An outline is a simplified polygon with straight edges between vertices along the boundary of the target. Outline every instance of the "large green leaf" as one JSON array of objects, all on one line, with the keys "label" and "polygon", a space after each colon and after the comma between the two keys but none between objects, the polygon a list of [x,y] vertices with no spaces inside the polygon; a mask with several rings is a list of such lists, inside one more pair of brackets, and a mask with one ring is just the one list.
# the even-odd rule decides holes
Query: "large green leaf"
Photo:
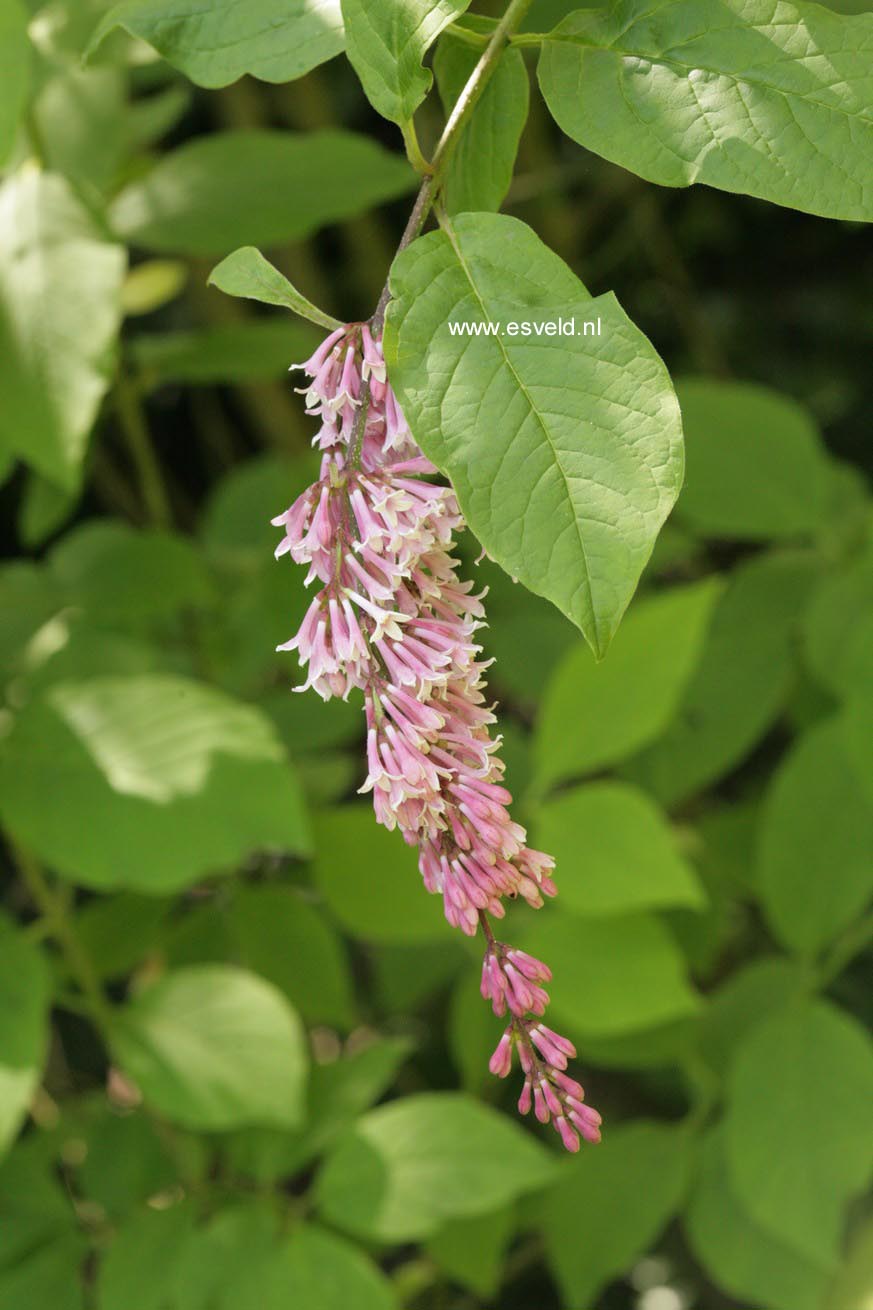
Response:
[{"label": "large green leaf", "polygon": [[388,832],[376,822],[370,804],[362,803],[338,807],[316,814],[314,879],[336,918],[352,936],[379,943],[447,940],[454,933],[445,920],[441,899],[428,895],[421,880],[415,852],[402,841],[398,832]]},{"label": "large green leaf", "polygon": [[177,1204],[164,1209],[143,1209],[121,1227],[100,1264],[97,1280],[98,1310],[162,1310],[171,1295],[177,1290],[184,1258],[192,1242],[195,1216],[191,1204]]},{"label": "large green leaf", "polygon": [[[445,175],[442,194],[449,213],[498,210],[510,186],[520,137],[527,118],[529,102],[529,83],[527,70],[521,52],[507,49],[502,54],[454,149]],[[479,51],[445,32],[438,45],[434,58],[434,70],[445,113],[449,113],[478,61]]]},{"label": "large green leaf", "polygon": [[776,1310],[820,1310],[826,1277],[820,1267],[759,1226],[738,1200],[727,1169],[722,1131],[716,1130],[708,1135],[703,1146],[700,1170],[685,1213],[684,1224],[694,1254],[719,1288],[742,1301]]},{"label": "large green leaf", "polygon": [[98,1203],[113,1218],[125,1216],[157,1194],[171,1188],[178,1182],[179,1160],[173,1160],[161,1128],[144,1111],[121,1113],[110,1111],[96,1114],[93,1122],[88,1124],[84,1136],[87,1153],[74,1174],[77,1192],[89,1201]]},{"label": "large green leaf", "polygon": [[302,1027],[295,1011],[273,985],[251,973],[227,964],[175,970],[147,989],[118,1012],[111,1035],[113,1050],[120,1065],[139,1087],[148,1106],[186,1127],[207,1130],[224,1130],[250,1124],[294,1127],[303,1120],[307,1060]]},{"label": "large green leaf", "polygon": [[131,145],[124,70],[118,67],[84,69],[75,64],[58,67],[41,85],[32,107],[32,129],[38,133],[44,167],[63,175],[87,196],[104,194],[111,190]]},{"label": "large green leaf", "polygon": [[201,684],[166,674],[122,677],[96,677],[53,685],[25,708],[0,747],[0,810],[7,825],[62,875],[97,888],[125,887],[155,893],[187,886],[207,874],[229,869],[255,848],[267,846],[304,853],[308,846],[308,831],[296,780],[270,722],[258,711]]},{"label": "large green leaf", "polygon": [[783,957],[771,956],[754,960],[730,976],[718,990],[708,996],[704,1023],[700,1024],[698,1047],[707,1065],[720,1077],[724,1077],[732,1065],[736,1051],[753,1027],[769,1012],[783,1008],[790,998],[802,994],[807,981],[802,966]]},{"label": "large green leaf", "polygon": [[445,1274],[455,1281],[477,1293],[480,1298],[494,1300],[503,1279],[504,1258],[517,1221],[516,1206],[508,1205],[482,1216],[448,1220],[427,1243],[427,1254]]},{"label": "large green leaf", "polygon": [[232,894],[196,907],[178,922],[166,948],[173,964],[203,963],[230,960],[252,970],[278,987],[299,1011],[306,1022],[351,1027],[354,1016],[353,994],[348,962],[336,932],[316,907],[288,886],[260,885],[241,887]]},{"label": "large green leaf", "polygon": [[208,1222],[194,1228],[191,1214],[183,1207],[142,1213],[122,1227],[103,1262],[99,1279],[99,1310],[213,1310],[283,1310],[297,1306],[312,1310],[345,1310],[352,1306],[365,1310],[398,1310],[389,1280],[360,1249],[312,1224],[299,1225],[289,1236],[281,1236],[274,1210],[262,1202],[237,1200],[212,1214]]},{"label": "large green leaf", "polygon": [[512,1121],[460,1094],[431,1093],[406,1097],[367,1113],[339,1143],[326,1161],[317,1183],[318,1207],[329,1221],[358,1235],[386,1242],[416,1240],[433,1234],[447,1218],[482,1215],[551,1179],[554,1163],[545,1149]]},{"label": "large green leaf", "polygon": [[0,1169],[0,1310],[20,1310],[24,1307],[52,1306],[54,1310],[82,1310],[84,1301],[79,1269],[87,1251],[87,1242],[77,1221],[74,1209],[54,1170],[50,1169],[41,1135],[31,1133],[5,1158]]},{"label": "large green leaf", "polygon": [[229,1138],[226,1155],[233,1169],[240,1174],[264,1183],[291,1177],[323,1152],[363,1112],[381,1097],[394,1080],[398,1070],[410,1053],[410,1044],[402,1038],[378,1040],[337,1060],[323,1064],[313,1063],[309,1080],[305,1121],[298,1129],[281,1131],[261,1128],[243,1130]]},{"label": "large green leaf", "polygon": [[269,82],[282,83],[297,78],[341,52],[344,44],[339,0],[248,0],[242,5],[233,0],[200,0],[180,7],[176,0],[124,0],[103,17],[90,42],[85,57],[91,56],[115,27],[120,27],[150,44],[167,60],[202,87],[216,88],[228,85],[247,73]]},{"label": "large green leaf", "polygon": [[831,1284],[825,1304],[825,1310],[864,1310],[869,1307],[873,1290],[873,1220],[869,1216],[853,1230],[843,1264]]},{"label": "large green leaf", "polygon": [[533,835],[536,845],[548,851],[557,861],[557,875],[563,904],[583,915],[598,916],[672,905],[702,908],[705,898],[693,870],[681,856],[666,818],[643,792],[620,782],[601,782],[561,792],[538,811]]},{"label": "large green leaf", "polygon": [[19,1310],[23,1307],[51,1306],[53,1310],[84,1310],[84,1290],[81,1279],[81,1267],[88,1250],[84,1237],[72,1231],[58,1235],[52,1240],[27,1253],[16,1263],[0,1271],[0,1310]]},{"label": "large green leaf", "polygon": [[0,929],[0,1156],[5,1152],[24,1119],[41,1075],[48,1037],[47,1014],[49,999],[49,976],[45,961],[38,949],[16,934]]},{"label": "large green leaf", "polygon": [[0,418],[0,447],[24,459],[47,478],[68,490],[76,487],[89,433],[108,385],[108,362],[120,321],[120,292],[126,258],[121,248],[101,240],[90,217],[62,177],[42,173],[29,164],[7,178],[0,188],[0,392],[4,397]]},{"label": "large green leaf", "polygon": [[559,664],[544,693],[534,739],[535,787],[541,791],[562,780],[589,773],[621,760],[658,735],[667,725],[676,711],[683,689],[698,662],[709,617],[720,587],[714,579],[645,597],[634,606],[607,660],[600,664],[579,644]]},{"label": "large green leaf", "polygon": [[834,719],[815,726],[800,739],[775,776],[763,812],[758,843],[758,873],[766,914],[778,937],[792,950],[811,956],[851,923],[873,893],[873,798],[846,745],[841,721]]},{"label": "large green leaf", "polygon": [[203,561],[190,542],[182,536],[159,530],[136,530],[119,521],[92,519],[66,534],[49,555],[49,571],[65,604],[83,612],[91,626],[129,632],[146,632],[167,623],[172,616],[201,609],[213,596],[211,580]]},{"label": "large green leaf", "polygon": [[[666,370],[647,340],[627,318],[611,294],[593,299],[571,270],[520,221],[499,215],[460,215],[451,230],[421,236],[393,263],[386,341],[389,371],[417,441],[453,482],[467,520],[491,557],[533,591],[548,598],[578,624],[597,655],[603,655],[630,599],[658,531],[678,492],[683,467],[679,410]],[[490,329],[478,335],[453,331],[464,322]],[[586,334],[585,324],[600,325],[601,335]]]},{"label": "large green leaf", "polygon": [[864,693],[873,683],[873,556],[868,549],[858,557],[826,574],[815,589],[802,621],[805,652],[809,665],[816,677],[827,690],[842,698],[856,692]]},{"label": "large green leaf", "polygon": [[115,199],[109,215],[115,231],[129,243],[155,250],[199,256],[221,255],[237,246],[279,244],[307,236],[324,225],[362,213],[374,205],[406,193],[414,185],[415,177],[405,160],[363,136],[335,129],[301,134],[267,130],[240,130],[201,136],[164,155],[144,178],[130,183]]},{"label": "large green leaf", "polygon": [[321,326],[332,330],[341,326],[339,321],[322,312],[297,290],[256,248],[249,246],[234,251],[213,269],[208,281],[227,294],[283,307]]},{"label": "large green leaf", "polygon": [[[687,1129],[639,1121],[613,1128],[597,1150],[587,1150],[565,1164],[537,1207],[537,1221],[545,1239],[548,1262],[568,1306],[593,1306],[604,1285],[624,1273],[636,1258],[646,1253],[680,1205],[690,1169],[692,1139]],[[584,1216],[584,1240],[579,1240],[580,1216]]]},{"label": "large green leaf", "polygon": [[169,898],[151,897],[131,892],[121,892],[117,894],[91,898],[73,916],[73,928],[99,977],[109,979],[118,978],[128,973],[162,942],[162,931],[173,904]]},{"label": "large green leaf", "polygon": [[792,1004],[761,1022],[739,1048],[729,1077],[726,1125],[728,1166],[737,1197],[759,1225],[817,1265],[828,1269],[836,1259],[845,1203],[868,1183],[873,1163],[873,1044],[858,1023],[827,1002],[811,1000]]},{"label": "large green leaf", "polygon": [[869,805],[873,803],[873,697],[869,684],[863,695],[859,695],[848,702],[838,720],[841,731],[841,737],[856,772],[856,777],[864,785]]},{"label": "large green leaf", "polygon": [[30,52],[27,34],[28,13],[19,0],[4,0],[0,13],[0,164],[5,163],[13,145],[20,118],[25,102],[30,74]]},{"label": "large green leaf", "polygon": [[776,11],[768,0],[661,0],[653,6],[645,0],[622,0],[612,7],[568,16],[543,45],[538,77],[547,105],[564,131],[583,146],[655,183],[674,187],[700,182],[828,217],[863,220],[873,218],[873,16],[839,17],[814,4],[784,4]]},{"label": "large green leaf", "polygon": [[673,805],[722,775],[742,759],[768,731],[784,708],[797,677],[797,633],[806,599],[817,577],[817,558],[799,553],[756,557],[736,569],[714,609],[698,662],[679,699],[677,711],[661,735],[624,767],[629,777],[655,793],[664,804]]},{"label": "large green leaf", "polygon": [[655,916],[642,913],[602,919],[584,919],[556,908],[512,929],[521,947],[548,963],[554,975],[549,990],[555,1027],[564,1027],[574,1035],[596,1038],[631,1034],[694,1014],[699,1000],[689,981],[681,952],[665,926]]},{"label": "large green leaf", "polygon": [[686,478],[675,512],[679,521],[709,537],[760,540],[787,538],[813,533],[821,524],[827,507],[830,466],[816,426],[801,407],[778,393],[756,385],[692,379],[677,384],[686,442]]},{"label": "large green leaf", "polygon": [[226,1303],[226,1310],[289,1310],[290,1306],[314,1310],[400,1310],[390,1280],[359,1247],[313,1224],[306,1224],[297,1228],[261,1269],[252,1269],[249,1277],[242,1279],[238,1296]]},{"label": "large green leaf", "polygon": [[431,87],[432,74],[421,66],[425,53],[441,31],[468,7],[470,0],[391,0],[342,0],[342,13],[345,24],[347,54],[372,105],[384,117],[402,125],[409,121]]}]

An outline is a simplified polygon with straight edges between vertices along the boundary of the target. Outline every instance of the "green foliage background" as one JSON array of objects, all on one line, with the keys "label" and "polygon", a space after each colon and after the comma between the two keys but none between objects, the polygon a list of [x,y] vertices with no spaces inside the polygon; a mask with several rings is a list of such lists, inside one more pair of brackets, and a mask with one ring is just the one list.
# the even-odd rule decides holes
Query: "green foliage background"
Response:
[{"label": "green foliage background", "polygon": [[[487,646],[518,817],[558,860],[559,901],[538,915],[514,910],[505,936],[552,964],[554,1021],[577,1042],[589,1097],[607,1120],[603,1146],[562,1159],[552,1133],[515,1123],[512,1091],[486,1072],[500,1026],[478,995],[479,952],[449,930],[400,839],[378,829],[356,790],[363,777],[360,709],[292,694],[294,659],[272,653],[296,628],[306,602],[301,570],[272,561],[273,516],[313,477],[309,423],[283,372],[317,343],[317,329],[206,287],[209,268],[236,246],[258,244],[306,296],[343,321],[373,312],[416,186],[397,131],[370,108],[330,29],[202,63],[184,48],[166,63],[146,4],[131,4],[86,65],[81,58],[106,8],[95,0],[0,6],[0,471],[2,483],[0,814],[4,831],[0,965],[0,1310],[498,1310],[868,1310],[873,1292],[873,1212],[866,1197],[873,1139],[869,900],[873,884],[873,572],[868,431],[873,254],[867,230],[704,188],[661,190],[565,140],[533,94],[505,211],[529,224],[598,295],[612,289],[676,377],[686,432],[687,482],[606,659],[598,665],[571,622],[463,544],[471,573],[490,587]],[[459,161],[452,208],[497,208],[513,168],[504,133],[487,174]],[[522,128],[524,57],[514,50],[500,73],[509,139]],[[447,38],[436,47],[440,91],[456,93],[466,58]],[[575,6],[536,0],[527,28],[546,30]],[[418,117],[423,142],[441,129],[433,97]],[[254,60],[272,61],[266,82],[239,76]],[[568,49],[553,52],[552,80],[567,76]],[[354,59],[370,79],[366,42]]]}]

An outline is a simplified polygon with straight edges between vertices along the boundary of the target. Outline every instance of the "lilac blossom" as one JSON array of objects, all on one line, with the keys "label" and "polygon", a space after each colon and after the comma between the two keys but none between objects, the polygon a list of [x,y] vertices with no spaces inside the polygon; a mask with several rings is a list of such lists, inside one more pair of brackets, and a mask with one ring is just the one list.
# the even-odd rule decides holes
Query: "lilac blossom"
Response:
[{"label": "lilac blossom", "polygon": [[482,652],[475,635],[484,625],[483,595],[459,576],[452,544],[464,524],[453,489],[432,480],[437,471],[415,444],[387,378],[381,346],[365,323],[334,330],[304,364],[306,411],[321,423],[312,443],[322,452],[320,477],[273,523],[285,531],[276,553],[308,567],[307,583],[319,586],[296,635],[278,649],[296,651],[307,678],[298,691],[312,688],[325,699],[362,691],[366,718],[368,775],[360,791],[372,794],[376,819],[418,850],[420,871],[427,891],[441,895],[447,920],[470,937],[482,929],[487,943],[481,990],[497,1015],[511,1018],[489,1066],[498,1077],[508,1076],[515,1051],[525,1080],[518,1108],[554,1125],[568,1151],[599,1138],[599,1115],[584,1104],[582,1087],[565,1073],[575,1048],[541,1022],[547,1006],[550,970],[534,957],[495,941],[488,918],[504,918],[504,900],[522,898],[534,909],[555,893],[552,858],[527,846],[525,829],[511,819],[493,713],[486,700]]}]

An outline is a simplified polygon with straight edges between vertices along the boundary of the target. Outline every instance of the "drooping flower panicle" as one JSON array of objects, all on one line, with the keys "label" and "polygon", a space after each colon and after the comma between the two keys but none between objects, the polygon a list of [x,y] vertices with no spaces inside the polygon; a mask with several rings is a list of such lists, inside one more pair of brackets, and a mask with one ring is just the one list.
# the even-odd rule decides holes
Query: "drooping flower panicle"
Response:
[{"label": "drooping flower panicle", "polygon": [[296,635],[278,649],[295,651],[308,676],[299,691],[312,687],[325,699],[362,691],[366,717],[368,774],[361,791],[372,793],[376,819],[418,849],[420,871],[427,891],[441,895],[447,920],[472,937],[481,927],[488,941],[481,988],[497,1015],[512,1015],[491,1063],[492,1073],[507,1076],[515,1048],[525,1077],[519,1108],[553,1123],[567,1149],[578,1150],[581,1138],[598,1141],[599,1116],[583,1104],[582,1087],[564,1072],[574,1047],[539,1022],[548,1003],[549,969],[532,957],[495,941],[487,919],[504,917],[504,899],[521,897],[535,909],[556,892],[552,858],[527,846],[525,829],[511,819],[493,713],[485,698],[484,662],[475,635],[484,623],[483,595],[459,577],[452,544],[464,524],[453,489],[431,480],[438,472],[415,444],[387,378],[381,346],[364,323],[334,330],[303,365],[307,412],[321,422],[312,444],[322,451],[320,477],[273,523],[285,531],[276,553],[308,566],[307,584],[320,584]]}]

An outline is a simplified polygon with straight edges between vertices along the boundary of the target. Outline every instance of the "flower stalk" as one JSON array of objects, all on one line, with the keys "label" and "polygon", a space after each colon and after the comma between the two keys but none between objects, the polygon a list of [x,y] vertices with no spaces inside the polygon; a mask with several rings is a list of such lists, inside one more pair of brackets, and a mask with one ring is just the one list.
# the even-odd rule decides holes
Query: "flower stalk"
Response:
[{"label": "flower stalk", "polygon": [[417,447],[387,377],[381,343],[367,323],[335,329],[304,365],[307,413],[321,421],[313,443],[323,452],[319,479],[273,522],[284,531],[276,552],[308,567],[307,583],[319,586],[297,634],[278,649],[296,651],[307,678],[298,690],[314,689],[323,699],[362,692],[367,728],[367,776],[360,792],[372,794],[376,820],[417,849],[420,874],[428,891],[441,896],[447,921],[471,937],[482,931],[486,942],[481,991],[498,1017],[510,1018],[489,1066],[498,1077],[508,1076],[515,1052],[525,1079],[518,1108],[554,1125],[568,1151],[599,1138],[599,1115],[585,1105],[583,1087],[565,1072],[574,1046],[542,1022],[549,1000],[544,984],[552,978],[546,964],[495,939],[489,920],[505,917],[505,901],[521,898],[536,909],[555,893],[552,857],[528,847],[525,829],[511,818],[494,712],[486,699],[482,651],[475,634],[484,626],[483,594],[461,577],[453,549],[464,522],[453,489],[434,480],[439,472]]}]

